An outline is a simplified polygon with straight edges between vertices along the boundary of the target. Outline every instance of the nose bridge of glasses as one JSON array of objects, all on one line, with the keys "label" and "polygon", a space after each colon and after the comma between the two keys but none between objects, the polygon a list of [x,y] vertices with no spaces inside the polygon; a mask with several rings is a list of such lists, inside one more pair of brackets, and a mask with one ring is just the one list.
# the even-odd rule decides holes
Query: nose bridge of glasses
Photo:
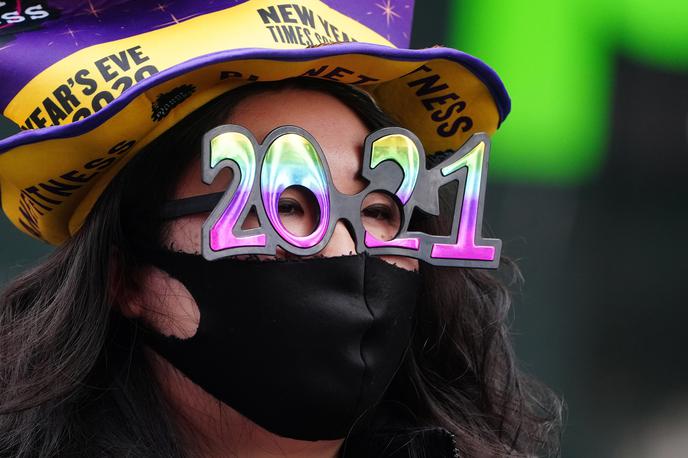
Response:
[{"label": "nose bridge of glasses", "polygon": [[356,253],[356,236],[346,220],[338,220],[335,224],[332,234],[325,246],[318,254],[323,256],[330,257],[348,255]]}]

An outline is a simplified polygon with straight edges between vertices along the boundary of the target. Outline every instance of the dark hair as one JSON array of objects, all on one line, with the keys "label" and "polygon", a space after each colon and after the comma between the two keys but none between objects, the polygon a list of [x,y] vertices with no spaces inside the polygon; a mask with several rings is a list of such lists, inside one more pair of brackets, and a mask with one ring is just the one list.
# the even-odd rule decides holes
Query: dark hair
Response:
[{"label": "dark hair", "polygon": [[[79,231],[37,266],[10,283],[0,298],[0,456],[95,456],[174,457],[189,456],[178,440],[179,431],[171,407],[159,392],[135,324],[121,317],[112,305],[137,286],[137,273],[140,265],[131,242],[133,234],[148,234],[159,241],[162,234],[156,211],[170,196],[179,177],[199,150],[201,134],[225,120],[229,110],[250,93],[296,87],[325,91],[337,97],[359,114],[371,130],[396,124],[365,95],[345,85],[311,79],[298,79],[274,83],[257,83],[228,92],[185,118],[173,129],[159,137],[132,160],[104,192]],[[557,454],[562,404],[546,389],[536,384],[517,370],[508,332],[509,291],[490,271],[442,268],[423,265],[424,295],[418,310],[418,325],[411,348],[386,397],[411,412],[415,426],[440,426],[454,434],[461,456],[531,456],[535,454]],[[426,220],[423,229],[436,233],[446,229],[446,221]]]}]

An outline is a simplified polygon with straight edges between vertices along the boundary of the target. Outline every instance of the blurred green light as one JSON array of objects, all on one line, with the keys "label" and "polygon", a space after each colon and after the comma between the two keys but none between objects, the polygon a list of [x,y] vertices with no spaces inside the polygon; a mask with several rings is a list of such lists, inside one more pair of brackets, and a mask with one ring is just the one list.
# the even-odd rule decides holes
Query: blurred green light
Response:
[{"label": "blurred green light", "polygon": [[494,154],[491,159],[491,174],[500,179],[566,183],[577,183],[595,176],[603,162],[611,124],[610,113],[615,56],[622,53],[652,65],[681,70],[688,69],[688,0],[609,0],[601,3],[590,0],[552,1],[483,0],[479,2],[462,1],[453,3],[449,27],[450,45],[480,57],[500,74],[512,98],[514,110],[494,138]]}]

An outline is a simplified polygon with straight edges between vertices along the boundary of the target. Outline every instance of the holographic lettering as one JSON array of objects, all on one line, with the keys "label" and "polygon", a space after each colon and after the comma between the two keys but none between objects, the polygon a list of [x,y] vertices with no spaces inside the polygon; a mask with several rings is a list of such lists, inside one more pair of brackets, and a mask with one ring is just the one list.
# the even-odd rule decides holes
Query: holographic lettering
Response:
[{"label": "holographic lettering", "polygon": [[[330,212],[329,189],[327,177],[324,166],[315,148],[309,140],[298,134],[290,133],[281,136],[274,140],[266,152],[262,168],[260,185],[263,204],[268,218],[280,237],[285,241],[299,248],[310,248],[321,242],[329,226]],[[284,190],[291,186],[303,186],[314,194],[319,206],[320,214],[318,225],[311,234],[304,236],[293,235],[283,224],[279,216],[279,199]]]},{"label": "holographic lettering", "polygon": [[466,182],[459,219],[459,226],[456,243],[452,244],[435,243],[432,248],[431,257],[436,258],[474,260],[491,261],[495,259],[495,246],[480,246],[475,244],[478,224],[481,183],[484,174],[483,163],[485,152],[485,143],[480,141],[469,153],[441,169],[441,174],[446,177],[465,167],[467,168]]},{"label": "holographic lettering", "polygon": [[250,246],[266,246],[266,234],[256,234],[242,237],[235,235],[235,227],[248,202],[249,196],[254,184],[256,172],[256,158],[252,142],[243,134],[239,132],[224,132],[210,140],[210,169],[229,165],[225,161],[232,161],[238,166],[239,176],[239,182],[233,194],[229,203],[215,223],[213,224],[209,233],[210,237],[210,246],[215,252],[231,248]]},{"label": "holographic lettering", "polygon": [[[403,179],[395,194],[402,205],[406,205],[414,191],[419,175],[420,154],[415,144],[408,136],[400,134],[386,135],[373,142],[370,163],[370,168],[374,169],[381,163],[388,160],[397,163],[403,172]],[[370,248],[398,247],[413,250],[418,250],[420,245],[419,239],[414,237],[408,238],[397,238],[387,241],[380,240],[366,230],[365,235],[365,245]]]}]

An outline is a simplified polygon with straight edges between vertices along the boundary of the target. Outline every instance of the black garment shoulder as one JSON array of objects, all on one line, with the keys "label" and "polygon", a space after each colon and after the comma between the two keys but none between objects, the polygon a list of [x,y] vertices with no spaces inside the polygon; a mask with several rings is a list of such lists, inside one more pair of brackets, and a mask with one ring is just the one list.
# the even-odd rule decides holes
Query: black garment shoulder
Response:
[{"label": "black garment shoulder", "polygon": [[455,441],[454,435],[445,429],[436,427],[434,428],[387,431],[379,431],[366,435],[357,436],[348,440],[344,452],[344,458],[415,458],[421,456],[431,458],[459,458],[459,453]]},{"label": "black garment shoulder", "polygon": [[382,404],[376,410],[373,417],[366,420],[355,429],[345,442],[342,452],[342,458],[416,458],[420,457],[435,458],[460,458],[454,435],[444,428],[431,426],[425,427],[415,426],[413,419],[406,409],[394,404]]}]

